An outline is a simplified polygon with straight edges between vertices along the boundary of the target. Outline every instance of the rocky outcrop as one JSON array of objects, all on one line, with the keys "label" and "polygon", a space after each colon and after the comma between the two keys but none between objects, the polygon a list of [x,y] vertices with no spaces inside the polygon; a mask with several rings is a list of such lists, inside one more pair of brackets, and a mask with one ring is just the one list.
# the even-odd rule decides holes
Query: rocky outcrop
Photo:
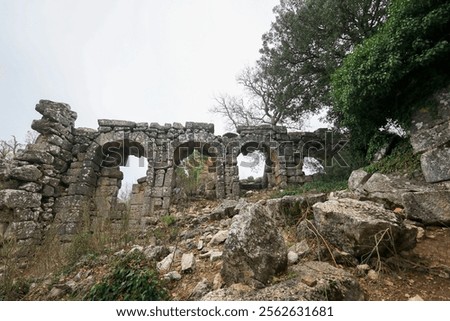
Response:
[{"label": "rocky outcrop", "polygon": [[432,183],[450,180],[450,164],[448,161],[450,154],[450,150],[449,146],[450,140],[450,87],[446,87],[435,94],[431,99],[433,107],[429,106],[425,106],[417,111],[413,116],[411,130],[411,143],[416,153],[422,153],[421,160],[422,171],[427,182]]},{"label": "rocky outcrop", "polygon": [[383,204],[389,208],[394,208],[397,206],[404,207],[402,196],[404,193],[429,191],[434,190],[429,187],[415,184],[404,178],[391,176],[379,173],[375,173],[371,174],[361,169],[352,172],[348,181],[349,189],[355,193],[355,198],[360,199],[366,199]]},{"label": "rocky outcrop", "polygon": [[285,271],[287,267],[287,249],[283,238],[276,227],[272,219],[268,216],[265,208],[259,204],[250,204],[243,207],[238,215],[234,217],[223,250],[223,264],[221,272],[222,277],[225,284],[230,285],[234,283],[242,283],[250,285],[254,287],[261,287],[267,284],[271,280],[273,276]]},{"label": "rocky outcrop", "polygon": [[391,255],[400,251],[410,249],[414,247],[416,243],[417,229],[411,226],[405,226],[400,219],[396,216],[394,212],[386,210],[380,205],[370,202],[364,202],[351,199],[338,199],[316,204],[313,207],[315,224],[319,232],[328,241],[352,255],[358,258],[363,257],[368,257],[376,252],[382,255]]}]

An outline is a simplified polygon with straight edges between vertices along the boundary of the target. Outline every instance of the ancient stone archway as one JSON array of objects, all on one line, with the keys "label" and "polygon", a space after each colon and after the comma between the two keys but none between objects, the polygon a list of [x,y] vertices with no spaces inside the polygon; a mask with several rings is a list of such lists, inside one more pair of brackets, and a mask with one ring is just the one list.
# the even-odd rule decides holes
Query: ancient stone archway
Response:
[{"label": "ancient stone archway", "polygon": [[[287,132],[286,128],[266,126],[240,127],[236,133],[229,133],[222,136],[214,135],[214,124],[187,122],[184,126],[178,123],[161,125],[156,123],[140,123],[118,120],[98,120],[99,129],[75,128],[76,115],[68,105],[49,101],[40,101],[35,110],[42,114],[42,119],[33,121],[32,128],[40,133],[37,143],[29,145],[16,159],[12,173],[8,178],[17,182],[14,188],[0,192],[12,197],[20,197],[23,202],[0,204],[0,209],[5,213],[13,211],[19,220],[12,218],[1,226],[2,234],[17,238],[24,243],[39,243],[50,225],[57,226],[62,241],[71,241],[88,220],[91,228],[105,221],[121,224],[125,215],[118,203],[117,196],[122,176],[119,166],[125,163],[129,155],[144,156],[148,161],[147,175],[134,184],[127,221],[130,230],[146,230],[148,221],[168,213],[176,187],[175,171],[183,159],[195,150],[208,158],[207,172],[215,179],[205,191],[205,195],[219,199],[239,197],[241,190],[237,165],[237,156],[251,148],[262,149],[266,154],[266,187],[284,187],[289,184],[297,184],[305,181],[305,176],[301,169],[304,153],[314,149],[314,156],[326,158],[332,156],[333,144],[317,133]],[[20,232],[26,227],[27,233]],[[26,172],[34,175],[21,175]]]}]

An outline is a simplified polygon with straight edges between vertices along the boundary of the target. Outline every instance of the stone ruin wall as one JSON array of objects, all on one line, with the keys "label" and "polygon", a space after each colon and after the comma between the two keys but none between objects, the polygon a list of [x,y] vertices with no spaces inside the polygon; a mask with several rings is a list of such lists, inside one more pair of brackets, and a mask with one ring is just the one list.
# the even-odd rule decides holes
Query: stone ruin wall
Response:
[{"label": "stone ruin wall", "polygon": [[[239,128],[237,133],[228,133],[222,136],[214,135],[214,124],[187,122],[185,126],[178,123],[161,125],[117,120],[98,120],[98,130],[74,127],[77,115],[67,104],[41,100],[35,110],[42,115],[41,119],[33,121],[31,127],[40,134],[35,143],[29,145],[17,155],[12,164],[0,163],[0,241],[14,239],[20,246],[19,256],[28,256],[32,250],[42,242],[53,228],[61,242],[69,242],[87,225],[93,231],[105,224],[118,228],[123,227],[126,219],[127,229],[139,232],[145,231],[156,218],[167,213],[174,200],[174,191],[176,187],[175,171],[183,159],[195,150],[208,157],[208,176],[215,178],[206,185],[205,195],[219,199],[237,199],[240,194],[239,174],[237,156],[257,149],[265,152],[266,159],[264,187],[284,187],[290,184],[300,184],[308,180],[302,170],[304,156],[309,156],[324,160],[331,158],[339,145],[322,130],[312,133],[300,132],[288,133],[286,128],[265,126]],[[123,176],[119,166],[126,164],[129,155],[146,158],[148,162],[147,176],[139,179],[137,184],[133,185],[129,210],[117,198]]]}]

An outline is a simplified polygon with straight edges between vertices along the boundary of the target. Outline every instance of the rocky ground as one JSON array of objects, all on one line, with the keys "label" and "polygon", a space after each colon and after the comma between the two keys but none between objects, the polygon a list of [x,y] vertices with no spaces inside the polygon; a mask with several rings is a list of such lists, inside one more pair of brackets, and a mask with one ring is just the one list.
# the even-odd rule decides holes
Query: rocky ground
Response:
[{"label": "rocky ground", "polygon": [[[26,300],[68,300],[79,299],[110,270],[111,262],[131,251],[139,251],[158,262],[156,266],[175,300],[450,300],[450,229],[442,226],[425,226],[419,223],[404,220],[401,208],[387,209],[379,204],[345,198],[336,199],[336,194],[314,194],[271,199],[272,192],[248,192],[240,201],[192,201],[181,208],[173,206],[171,215],[174,219],[155,222],[146,238],[111,254],[81,261],[70,271],[41,278],[32,284]],[[397,227],[401,233],[392,232],[387,242],[381,241],[373,251],[367,251],[364,238],[354,234],[349,238],[349,231],[339,232],[343,224],[329,218],[341,208],[359,219],[345,228],[353,230],[357,225],[362,235],[375,227],[383,230],[387,223],[393,232]],[[374,223],[364,216],[368,210],[379,214]],[[328,223],[336,228],[330,231]],[[352,207],[350,213],[348,207],[350,203]]]}]

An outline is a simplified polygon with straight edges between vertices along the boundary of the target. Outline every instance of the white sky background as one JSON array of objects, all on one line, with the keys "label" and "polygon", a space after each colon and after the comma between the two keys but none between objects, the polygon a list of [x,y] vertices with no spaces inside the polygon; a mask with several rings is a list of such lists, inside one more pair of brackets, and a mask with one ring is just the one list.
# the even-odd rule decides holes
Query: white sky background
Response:
[{"label": "white sky background", "polygon": [[246,65],[251,64],[258,58],[262,34],[268,30],[274,17],[272,10],[279,0],[67,0],[37,1],[15,0],[0,0],[0,92],[1,116],[0,137],[4,139],[13,134],[23,138],[33,119],[41,117],[33,108],[40,99],[67,102],[78,114],[77,127],[97,128],[97,119],[106,118],[165,123],[193,121],[214,122],[216,126],[216,133],[224,132],[219,120],[207,112],[214,103],[213,96],[220,93],[240,93],[235,77]]},{"label": "white sky background", "polygon": [[236,84],[236,75],[247,65],[253,64],[259,56],[262,34],[268,31],[274,18],[272,9],[280,0],[42,0],[38,1],[16,0],[0,0],[0,139],[7,139],[14,134],[22,141],[33,120],[41,117],[33,108],[41,98],[68,103],[78,114],[77,127],[98,128],[97,119],[102,118],[165,123],[193,121],[216,123],[216,135],[224,132],[223,121],[207,111],[214,103],[213,97],[220,93],[240,94],[242,89]]}]

